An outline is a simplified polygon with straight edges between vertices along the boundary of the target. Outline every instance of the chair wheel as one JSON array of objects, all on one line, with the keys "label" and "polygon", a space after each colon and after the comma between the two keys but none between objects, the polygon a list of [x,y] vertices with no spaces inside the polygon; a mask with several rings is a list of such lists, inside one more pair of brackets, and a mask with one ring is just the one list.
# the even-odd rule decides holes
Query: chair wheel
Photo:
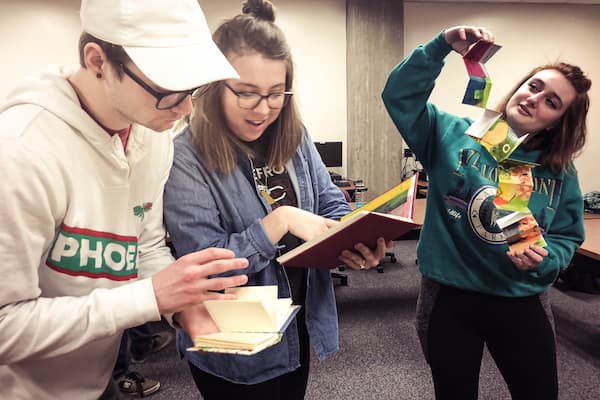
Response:
[{"label": "chair wheel", "polygon": [[392,255],[390,258],[390,262],[392,263],[396,263],[397,261],[396,257],[394,256],[396,255]]},{"label": "chair wheel", "polygon": [[379,264],[376,268],[378,273],[382,273],[384,272],[384,268],[383,265]]}]

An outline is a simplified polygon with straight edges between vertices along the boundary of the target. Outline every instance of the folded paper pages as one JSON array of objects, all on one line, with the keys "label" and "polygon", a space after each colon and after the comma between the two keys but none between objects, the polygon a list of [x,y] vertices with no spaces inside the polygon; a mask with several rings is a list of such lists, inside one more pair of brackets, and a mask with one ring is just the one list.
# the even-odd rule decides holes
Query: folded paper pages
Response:
[{"label": "folded paper pages", "polygon": [[482,108],[486,107],[491,89],[492,83],[486,70],[484,65],[502,46],[491,43],[479,41],[462,57],[469,75],[469,80],[463,100],[464,104],[474,105]]},{"label": "folded paper pages", "polygon": [[238,298],[234,300],[208,300],[204,303],[208,311],[218,328],[219,332],[199,336],[194,338],[194,347],[187,350],[252,355],[281,341],[281,334],[287,327],[301,307],[293,304],[290,298],[277,298],[277,285],[268,286],[249,286],[226,289],[226,293],[235,294]]}]

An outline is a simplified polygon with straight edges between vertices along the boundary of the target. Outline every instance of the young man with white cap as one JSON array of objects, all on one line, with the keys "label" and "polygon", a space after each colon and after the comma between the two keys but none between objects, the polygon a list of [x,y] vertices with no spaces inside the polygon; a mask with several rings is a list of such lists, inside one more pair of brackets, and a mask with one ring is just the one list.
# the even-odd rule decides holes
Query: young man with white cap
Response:
[{"label": "young man with white cap", "polygon": [[191,111],[190,95],[194,89],[210,81],[238,77],[212,41],[206,22],[196,0],[83,0],[81,7],[82,34],[79,68],[56,67],[39,77],[28,80],[14,90],[0,110],[0,267],[0,399],[85,399],[110,398],[107,394],[122,330],[148,322],[193,307],[199,310],[195,329],[202,330],[202,301],[225,296],[214,291],[245,283],[246,276],[211,279],[207,276],[247,266],[247,260],[234,258],[233,253],[222,249],[207,249],[174,261],[166,245],[162,218],[162,193],[174,153],[169,133],[161,133]]}]

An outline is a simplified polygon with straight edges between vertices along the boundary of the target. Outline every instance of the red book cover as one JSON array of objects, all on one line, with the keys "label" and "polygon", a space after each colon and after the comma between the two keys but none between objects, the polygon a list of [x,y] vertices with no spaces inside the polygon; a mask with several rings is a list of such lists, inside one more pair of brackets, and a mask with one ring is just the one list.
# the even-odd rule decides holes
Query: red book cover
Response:
[{"label": "red book cover", "polygon": [[355,244],[360,242],[371,248],[375,248],[378,237],[382,237],[387,241],[394,240],[418,226],[412,219],[394,215],[367,211],[361,211],[337,225],[327,230],[320,235],[277,258],[278,262],[287,267],[335,268],[341,264],[337,257],[343,250],[352,249]]}]

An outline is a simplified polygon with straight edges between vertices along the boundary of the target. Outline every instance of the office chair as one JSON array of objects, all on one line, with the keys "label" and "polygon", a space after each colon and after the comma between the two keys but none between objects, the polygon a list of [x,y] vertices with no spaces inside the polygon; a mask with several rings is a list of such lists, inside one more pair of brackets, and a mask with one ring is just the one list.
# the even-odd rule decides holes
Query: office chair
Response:
[{"label": "office chair", "polygon": [[[385,257],[390,257],[390,262],[392,263],[396,263],[397,261],[395,254],[396,253],[390,252],[386,252],[385,255]],[[381,263],[376,266],[376,269],[378,273],[383,273],[384,271],[384,267]]]},{"label": "office chair", "polygon": [[[340,284],[343,286],[348,286],[348,278],[347,274],[340,272],[331,272],[331,274],[332,278],[336,279],[340,279]],[[339,266],[337,271],[343,271],[345,270],[345,266]]]}]

